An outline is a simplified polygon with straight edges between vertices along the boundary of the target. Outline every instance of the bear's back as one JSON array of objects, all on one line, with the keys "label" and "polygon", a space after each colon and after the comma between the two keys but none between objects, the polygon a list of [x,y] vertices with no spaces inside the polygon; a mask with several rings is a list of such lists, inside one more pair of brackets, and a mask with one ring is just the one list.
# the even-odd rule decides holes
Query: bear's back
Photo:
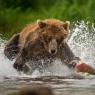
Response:
[{"label": "bear's back", "polygon": [[31,31],[32,33],[34,29],[35,30],[38,26],[36,22],[34,23],[33,23],[26,25],[26,27],[20,32],[19,43],[20,46],[23,46],[24,43],[26,38],[29,34]]}]

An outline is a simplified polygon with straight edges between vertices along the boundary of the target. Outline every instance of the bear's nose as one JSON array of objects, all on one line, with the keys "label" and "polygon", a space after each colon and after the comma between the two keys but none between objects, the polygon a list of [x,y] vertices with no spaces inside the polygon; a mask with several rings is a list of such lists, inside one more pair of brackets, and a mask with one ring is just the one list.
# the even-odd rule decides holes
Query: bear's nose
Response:
[{"label": "bear's nose", "polygon": [[52,54],[55,54],[56,52],[55,48],[54,50],[53,48],[51,51]]}]

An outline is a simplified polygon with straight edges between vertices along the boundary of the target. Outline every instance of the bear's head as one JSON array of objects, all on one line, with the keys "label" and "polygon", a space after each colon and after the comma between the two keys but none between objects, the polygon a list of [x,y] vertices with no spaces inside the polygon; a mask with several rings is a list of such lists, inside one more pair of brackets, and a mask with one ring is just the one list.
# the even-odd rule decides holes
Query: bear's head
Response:
[{"label": "bear's head", "polygon": [[48,19],[46,20],[42,20],[44,21],[39,20],[37,21],[40,31],[40,38],[43,43],[44,48],[51,54],[56,54],[60,45],[61,45],[65,38],[67,38],[69,29],[69,23],[70,25],[69,21],[64,22],[54,19]]}]

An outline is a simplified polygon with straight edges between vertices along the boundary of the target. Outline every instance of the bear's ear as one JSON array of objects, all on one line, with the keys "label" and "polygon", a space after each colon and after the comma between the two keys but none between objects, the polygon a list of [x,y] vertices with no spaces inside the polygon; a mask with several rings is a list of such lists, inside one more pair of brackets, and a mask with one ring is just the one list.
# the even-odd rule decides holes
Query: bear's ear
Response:
[{"label": "bear's ear", "polygon": [[38,24],[40,28],[44,28],[47,24],[44,22],[40,20],[37,20],[37,24]]},{"label": "bear's ear", "polygon": [[68,31],[69,30],[70,22],[68,21],[64,22],[63,25],[64,29]]}]

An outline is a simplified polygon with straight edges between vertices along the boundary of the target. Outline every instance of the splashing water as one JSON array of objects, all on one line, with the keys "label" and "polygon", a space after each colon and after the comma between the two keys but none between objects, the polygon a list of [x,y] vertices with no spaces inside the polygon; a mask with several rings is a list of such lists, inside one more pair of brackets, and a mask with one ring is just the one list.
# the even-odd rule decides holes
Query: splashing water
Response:
[{"label": "splashing water", "polygon": [[[83,21],[79,22],[76,24],[75,23],[73,29],[71,29],[71,33],[69,39],[68,38],[68,43],[75,54],[75,55],[80,57],[84,60],[89,64],[90,64],[95,67],[95,57],[94,59],[95,53],[95,48],[94,50],[95,42],[95,29],[93,24],[91,24],[88,22],[84,23],[86,22]],[[12,67],[12,63],[13,64],[15,60],[14,61],[10,61],[5,57],[3,52],[4,48],[4,42],[1,38],[0,41],[0,76],[9,76],[7,75],[11,76],[9,75],[13,76],[11,75],[16,76],[14,75],[19,76],[18,72]],[[46,72],[42,75],[49,75],[47,74],[55,75],[59,75],[61,76],[66,75],[64,76],[68,75],[67,76],[72,74],[73,72],[72,70],[72,72],[65,66],[63,66],[59,60],[56,60],[54,64],[54,65],[47,69],[51,72],[44,71]],[[35,71],[33,74],[33,76],[39,75],[38,72],[39,71]]]},{"label": "splashing water", "polygon": [[80,21],[82,22],[75,24],[75,25],[71,32],[72,32],[72,33],[69,40],[68,39],[68,44],[69,42],[70,46],[75,54],[80,57],[84,60],[89,64],[95,67],[95,56],[94,58],[95,54],[95,47],[94,49],[95,45],[95,31],[94,24],[89,23],[91,22],[87,22],[85,23],[84,21]]},{"label": "splashing water", "polygon": [[17,71],[15,71],[15,70],[12,66],[13,61],[8,60],[4,55],[4,51],[3,53],[4,49],[4,42],[1,38],[0,40],[0,76],[6,76],[11,74],[12,75],[17,75]]}]

